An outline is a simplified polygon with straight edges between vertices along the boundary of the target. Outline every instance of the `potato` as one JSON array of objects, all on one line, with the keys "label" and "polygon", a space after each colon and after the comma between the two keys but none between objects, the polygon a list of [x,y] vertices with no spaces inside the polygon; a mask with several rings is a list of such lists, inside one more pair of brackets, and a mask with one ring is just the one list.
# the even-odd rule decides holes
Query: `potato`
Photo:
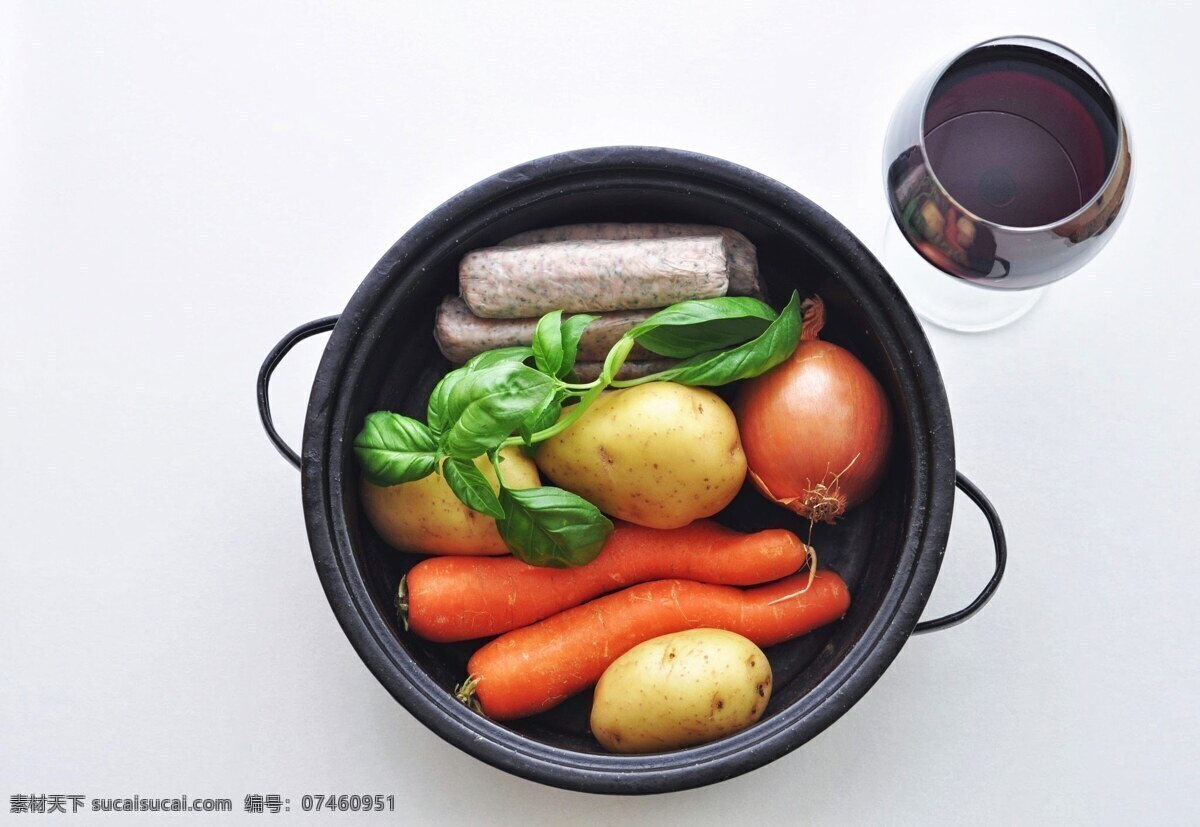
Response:
[{"label": "potato", "polygon": [[540,470],[560,486],[589,500],[609,515],[648,527],[667,529],[679,527],[722,510],[735,496],[744,482],[747,466],[733,412],[723,400],[709,390],[667,382],[656,382],[604,393],[570,428],[540,444],[535,457]]},{"label": "potato", "polygon": [[[509,552],[498,532],[494,519],[471,509],[458,499],[440,474],[432,474],[419,480],[390,487],[377,486],[363,479],[361,483],[361,497],[368,519],[382,538],[390,545],[400,550],[439,555],[501,555]],[[541,483],[536,465],[515,447],[502,449],[504,479],[508,487],[516,489],[536,487]],[[474,462],[498,491],[495,471],[487,457],[482,456]]]},{"label": "potato", "polygon": [[611,664],[596,685],[590,723],[593,734],[604,747],[618,753],[658,752],[706,743],[741,731],[761,718],[771,695],[772,675],[770,664],[761,649],[741,635],[718,629],[696,629],[657,637],[636,646]]}]

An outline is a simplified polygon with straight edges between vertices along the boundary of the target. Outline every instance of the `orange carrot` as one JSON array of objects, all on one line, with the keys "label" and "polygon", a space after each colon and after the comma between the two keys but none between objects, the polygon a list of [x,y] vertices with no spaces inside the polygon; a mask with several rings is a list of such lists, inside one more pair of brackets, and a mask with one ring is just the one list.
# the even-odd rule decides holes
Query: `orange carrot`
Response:
[{"label": "orange carrot", "polygon": [[796,573],[806,559],[807,548],[793,533],[778,528],[744,535],[706,519],[678,529],[656,529],[618,522],[599,556],[587,565],[562,570],[531,566],[513,558],[433,557],[416,564],[405,578],[398,604],[407,611],[408,628],[425,640],[448,642],[496,635],[537,621],[602,594],[643,581],[674,578],[733,585],[755,585]]},{"label": "orange carrot", "polygon": [[640,584],[565,611],[539,623],[504,634],[479,649],[468,662],[469,678],[457,694],[462,701],[477,702],[482,712],[495,720],[508,720],[542,712],[594,684],[613,661],[639,643],[661,635],[696,628],[718,628],[741,634],[763,648],[790,639],[841,618],[849,607],[850,597],[844,581],[833,571],[820,570],[806,592],[798,593],[808,582],[807,572],[750,590],[678,580],[663,580]]}]

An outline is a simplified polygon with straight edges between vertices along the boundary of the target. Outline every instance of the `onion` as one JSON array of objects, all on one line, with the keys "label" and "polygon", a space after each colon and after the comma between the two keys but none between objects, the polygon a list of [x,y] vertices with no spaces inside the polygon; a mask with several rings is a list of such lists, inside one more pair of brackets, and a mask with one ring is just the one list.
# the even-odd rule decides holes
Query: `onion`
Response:
[{"label": "onion", "polygon": [[734,405],[751,480],[766,497],[815,522],[833,522],[847,510],[870,497],[885,473],[892,433],[892,419],[886,395],[878,382],[854,355],[839,346],[815,339],[824,323],[824,308],[819,298],[805,303],[804,333],[799,347],[789,359],[762,376],[744,382]]}]

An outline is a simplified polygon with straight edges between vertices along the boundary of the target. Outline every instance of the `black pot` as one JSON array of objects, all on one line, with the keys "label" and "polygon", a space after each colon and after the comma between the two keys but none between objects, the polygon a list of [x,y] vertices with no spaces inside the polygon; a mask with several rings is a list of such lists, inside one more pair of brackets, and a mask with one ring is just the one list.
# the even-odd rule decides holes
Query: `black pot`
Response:
[{"label": "black pot", "polygon": [[[263,364],[258,391],[264,426],[281,452],[302,470],[304,512],[316,567],[336,616],[367,666],[402,705],[444,739],[496,767],[553,786],[602,793],[653,793],[696,787],[750,771],[802,745],[837,719],[875,683],[911,634],[958,623],[983,605],[1001,580],[1005,547],[998,519],[983,495],[959,474],[956,483],[987,513],[996,543],[997,568],[992,580],[971,606],[944,619],[918,624],[937,575],[950,528],[956,476],[951,420],[944,388],[927,340],[904,298],[882,267],[847,229],[800,194],[753,171],[715,158],[663,148],[615,147],[572,152],[535,160],[484,180],[438,207],[393,246],[364,280],[341,315],[300,326],[281,341]],[[583,221],[674,221],[724,225],[741,231],[757,245],[762,272],[774,297],[817,292],[827,303],[828,323],[822,336],[855,352],[881,381],[896,413],[896,435],[889,475],[873,498],[832,527],[818,526],[814,538],[823,565],[840,573],[851,589],[853,604],[843,621],[769,650],[776,686],[765,717],[746,731],[708,745],[656,755],[621,756],[604,753],[587,732],[588,697],[576,698],[547,713],[508,725],[495,724],[462,705],[451,694],[475,645],[434,645],[405,633],[398,625],[392,601],[401,577],[418,558],[388,549],[362,516],[352,442],[367,412],[385,408],[422,418],[428,393],[449,367],[431,337],[434,309],[443,296],[457,291],[457,263],[463,254],[522,230]],[[266,391],[272,369],[294,344],[308,335],[333,329],[318,369],[307,412],[302,459],[282,442],[271,423]],[[741,531],[784,526],[805,535],[808,524],[747,488],[718,518]]]}]

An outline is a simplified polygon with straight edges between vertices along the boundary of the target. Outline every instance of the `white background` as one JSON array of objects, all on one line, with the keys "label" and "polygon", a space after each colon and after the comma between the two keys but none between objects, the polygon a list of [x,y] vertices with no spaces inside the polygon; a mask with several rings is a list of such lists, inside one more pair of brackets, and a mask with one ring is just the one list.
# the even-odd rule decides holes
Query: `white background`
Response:
[{"label": "white background", "polygon": [[[726,824],[1194,823],[1200,810],[1197,711],[1200,495],[1197,222],[1197,10],[1192,2],[746,3],[6,3],[0,13],[0,676],[0,795],[39,793],[233,797],[234,816],[109,816],[116,823],[304,822],[301,816],[242,815],[245,793],[385,793],[398,797],[401,824]],[[365,669],[334,620],[311,564],[295,473],[263,438],[252,397],[255,373],[267,349],[294,324],[338,311],[379,256],[428,210],[477,180],[522,161],[565,149],[619,143],[665,145],[710,153],[754,168],[804,192],[875,247],[884,219],[879,156],[891,105],[933,60],[968,43],[1010,32],[1059,38],[1093,60],[1116,90],[1134,135],[1137,180],[1132,209],[1113,242],[1090,267],[1054,287],[1029,317],[992,336],[930,332],[953,409],[960,466],[996,501],[1009,532],[1012,565],[996,600],[967,625],[911,641],[876,686],[838,723],[797,752],[749,775],[701,790],[648,798],[597,797],[546,788],[497,771],[445,744],[400,708]],[[986,530],[964,498],[929,614],[963,606],[991,572]],[[301,346],[279,371],[273,399],[282,431],[297,441],[320,340]],[[309,823],[383,822],[383,817],[323,813]]]}]

